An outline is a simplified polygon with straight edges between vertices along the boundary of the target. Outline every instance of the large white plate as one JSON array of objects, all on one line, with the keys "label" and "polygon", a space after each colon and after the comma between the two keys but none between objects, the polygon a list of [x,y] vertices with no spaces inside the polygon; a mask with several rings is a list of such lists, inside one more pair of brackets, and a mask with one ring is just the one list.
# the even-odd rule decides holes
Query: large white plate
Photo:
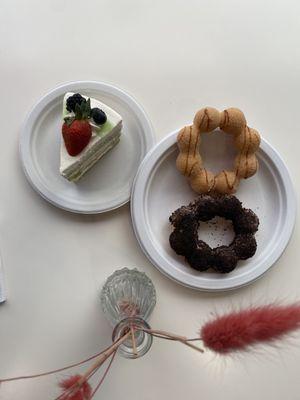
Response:
[{"label": "large white plate", "polygon": [[[154,143],[153,129],[149,120],[140,105],[130,96],[122,90],[105,83],[89,81],[80,81],[65,84],[56,88],[40,99],[29,114],[22,128],[20,142],[20,151],[23,167],[26,175],[33,188],[44,198],[54,205],[69,211],[81,213],[100,213],[114,209],[126,203],[129,199],[133,179],[142,160]],[[120,143],[108,153],[77,183],[71,183],[59,175],[59,165],[62,116],[62,100],[65,93],[70,91],[78,92],[98,99],[115,109],[123,118],[123,127]]]},{"label": "large white plate", "polygon": [[[168,220],[170,214],[181,205],[187,204],[197,196],[191,191],[185,178],[176,169],[175,162],[178,152],[176,144],[177,131],[172,133],[155,146],[146,157],[140,167],[133,186],[131,201],[131,211],[133,224],[136,236],[144,253],[155,266],[163,273],[179,283],[192,288],[209,291],[225,290],[237,288],[254,281],[267,271],[276,261],[284,250],[291,236],[295,220],[296,210],[296,202],[293,186],[287,168],[278,153],[263,139],[258,154],[260,166],[258,173],[253,177],[240,183],[236,196],[242,201],[244,206],[256,212],[260,220],[259,230],[256,235],[258,246],[255,256],[245,261],[240,261],[236,269],[228,274],[219,274],[212,272],[199,272],[194,270],[187,265],[182,257],[176,255],[170,247],[168,239],[172,230]],[[203,136],[203,142],[201,149],[207,167],[215,172],[221,169],[231,167],[233,146],[230,146],[230,135],[211,134]]]}]

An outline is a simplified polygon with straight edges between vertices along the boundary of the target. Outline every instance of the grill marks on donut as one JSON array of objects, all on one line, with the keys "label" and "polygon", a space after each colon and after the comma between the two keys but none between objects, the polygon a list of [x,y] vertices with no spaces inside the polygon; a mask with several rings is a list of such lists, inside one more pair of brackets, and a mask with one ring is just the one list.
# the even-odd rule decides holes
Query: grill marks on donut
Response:
[{"label": "grill marks on donut", "polygon": [[205,116],[207,121],[206,127],[206,131],[207,131],[209,130],[210,118],[208,114],[208,112],[207,108],[205,108],[204,113]]},{"label": "grill marks on donut", "polygon": [[[249,158],[252,153],[251,150],[254,146],[254,142],[256,138],[257,134],[253,132],[251,132],[251,129],[247,126],[246,125],[244,131],[239,135],[243,135],[243,145],[237,159],[236,174],[238,176],[240,175],[240,171],[241,167],[242,159],[245,158],[245,172],[243,178],[245,179],[249,178],[252,174],[251,173],[251,169],[249,163]],[[257,170],[258,168],[258,161],[259,160],[255,159],[255,168],[253,169]]]},{"label": "grill marks on donut", "polygon": [[242,135],[243,135],[243,144],[242,149],[238,156],[238,161],[236,169],[236,174],[238,177],[240,168],[241,163],[241,159],[243,154],[244,153],[247,142],[246,137],[246,133],[247,125],[244,129],[244,131],[239,134]]},{"label": "grill marks on donut", "polygon": [[224,113],[225,118],[225,122],[224,124],[226,127],[229,123],[229,115],[227,110],[225,110]]},{"label": "grill marks on donut", "polygon": [[178,142],[181,142],[182,138],[183,138],[184,132],[186,128],[187,127],[184,127],[179,134],[178,138]]},{"label": "grill marks on donut", "polygon": [[249,170],[249,164],[248,166],[249,161],[248,158],[249,150],[251,143],[251,136],[249,127],[246,127],[246,135],[248,132],[248,140],[246,141],[247,145],[246,143],[247,148],[245,156],[246,158],[246,172],[245,179],[248,178]]},{"label": "grill marks on donut", "polygon": [[196,154],[198,150],[199,152],[198,145],[198,144],[200,136],[200,132],[198,131],[197,133],[195,146],[194,147],[194,151],[193,156],[196,157]]},{"label": "grill marks on donut", "polygon": [[206,169],[204,169],[205,174],[205,178],[207,186],[209,185],[208,174]]},{"label": "grill marks on donut", "polygon": [[231,190],[233,189],[233,185],[231,185],[229,181],[227,172],[224,170],[223,169],[223,173],[225,177],[226,183],[227,185],[230,189]]},{"label": "grill marks on donut", "polygon": [[185,176],[187,174],[188,164],[190,152],[191,143],[192,135],[192,126],[190,126],[189,133],[189,139],[188,150],[186,160],[185,174],[184,172]]}]

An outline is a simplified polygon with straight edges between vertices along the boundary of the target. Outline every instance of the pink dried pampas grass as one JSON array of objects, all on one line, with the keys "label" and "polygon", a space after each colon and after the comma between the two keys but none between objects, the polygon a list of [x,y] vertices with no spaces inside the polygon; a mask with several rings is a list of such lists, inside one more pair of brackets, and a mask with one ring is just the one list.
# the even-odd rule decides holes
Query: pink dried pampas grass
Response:
[{"label": "pink dried pampas grass", "polygon": [[300,304],[296,303],[288,306],[271,304],[264,306],[253,307],[241,311],[229,313],[225,315],[217,317],[203,326],[200,331],[200,335],[206,347],[215,352],[222,354],[226,354],[237,351],[242,351],[247,350],[249,346],[261,343],[269,343],[295,330],[300,328]]},{"label": "pink dried pampas grass", "polygon": [[[220,354],[228,354],[249,349],[253,345],[261,343],[270,343],[277,339],[279,339],[293,331],[300,328],[300,303],[291,304],[285,306],[272,303],[268,305],[253,307],[219,316],[204,325],[200,330],[200,336],[193,338],[189,338],[160,330],[141,328],[130,323],[122,336],[114,342],[108,348],[101,352],[80,362],[62,368],[39,374],[8,378],[0,380],[0,383],[24,379],[35,378],[44,376],[83,364],[95,358],[94,364],[90,366],[83,375],[74,375],[60,382],[61,394],[54,400],[92,400],[105,378],[110,368],[119,347],[122,343],[132,337],[132,342],[133,350],[135,341],[134,337],[135,331],[141,330],[158,338],[176,341],[202,353],[203,349],[190,342],[202,340],[206,348]],[[100,368],[108,358],[111,358],[109,363],[101,379],[95,387],[93,391],[88,381]]]}]

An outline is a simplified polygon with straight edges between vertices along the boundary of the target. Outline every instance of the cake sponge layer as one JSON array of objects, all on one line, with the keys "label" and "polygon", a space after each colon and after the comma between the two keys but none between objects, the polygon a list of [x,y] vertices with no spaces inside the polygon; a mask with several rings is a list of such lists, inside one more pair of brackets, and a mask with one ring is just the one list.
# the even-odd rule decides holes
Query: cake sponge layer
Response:
[{"label": "cake sponge layer", "polygon": [[89,157],[87,157],[85,161],[80,163],[74,168],[68,171],[70,173],[62,173],[63,176],[70,181],[75,182],[79,180],[92,166],[110,150],[114,147],[119,143],[120,139],[121,131],[119,134],[114,136],[112,140],[106,141],[106,143],[100,146],[95,146]]}]

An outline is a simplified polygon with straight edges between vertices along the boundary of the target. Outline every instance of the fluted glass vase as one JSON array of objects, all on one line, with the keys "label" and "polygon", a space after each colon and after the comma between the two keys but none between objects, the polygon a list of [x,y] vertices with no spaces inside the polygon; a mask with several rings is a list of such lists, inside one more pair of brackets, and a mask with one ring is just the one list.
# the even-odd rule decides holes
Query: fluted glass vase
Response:
[{"label": "fluted glass vase", "polygon": [[[103,311],[109,321],[113,327],[113,340],[115,341],[125,333],[132,326],[142,329],[151,329],[147,322],[153,310],[156,303],[156,292],[153,284],[146,274],[135,269],[124,268],[114,272],[107,280],[102,289],[100,297]],[[119,348],[119,353],[125,357],[130,358],[142,357],[150,348],[152,344],[152,336],[141,330],[135,330],[134,334],[135,342],[129,337]]]}]

